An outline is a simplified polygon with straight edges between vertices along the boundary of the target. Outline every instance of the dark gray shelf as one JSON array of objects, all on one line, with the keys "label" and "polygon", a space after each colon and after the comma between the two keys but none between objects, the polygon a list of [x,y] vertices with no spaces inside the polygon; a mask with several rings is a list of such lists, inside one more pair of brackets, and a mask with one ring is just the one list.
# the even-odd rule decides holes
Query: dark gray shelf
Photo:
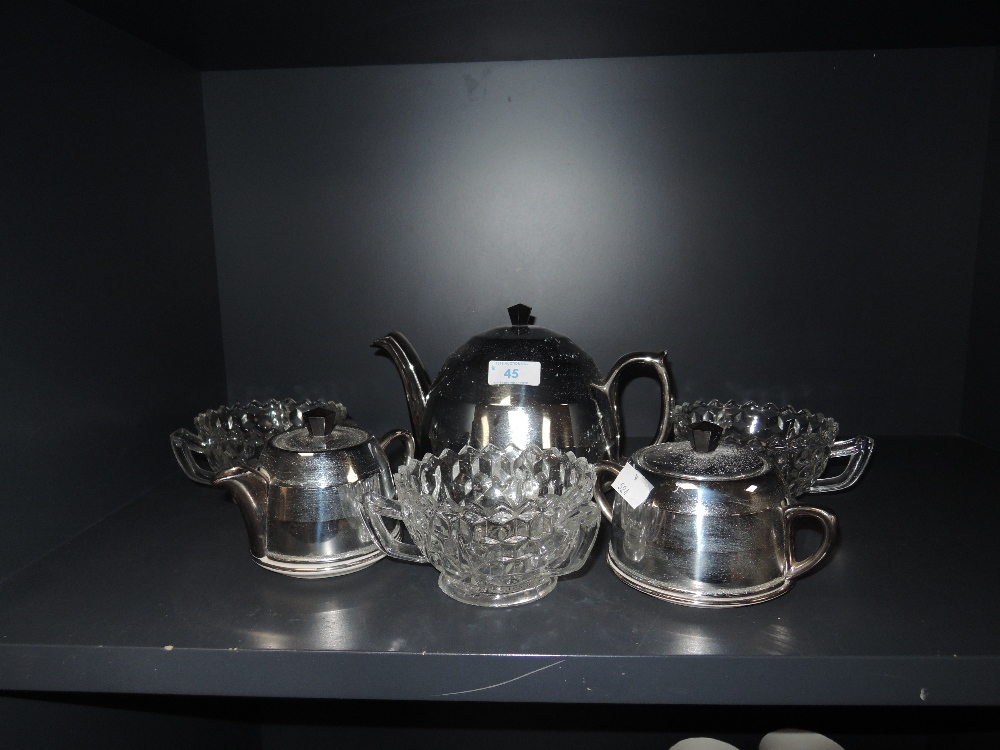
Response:
[{"label": "dark gray shelf", "polygon": [[811,4],[779,0],[749,4],[732,0],[658,3],[645,0],[402,0],[319,2],[312,0],[288,0],[280,5],[262,0],[203,0],[197,3],[114,0],[72,0],[76,6],[202,70],[458,62],[845,49],[880,49],[995,45],[999,40],[995,3],[974,0],[958,3],[930,2],[915,6],[877,0],[865,3]]},{"label": "dark gray shelf", "polygon": [[353,576],[315,581],[289,579],[257,568],[247,554],[245,533],[238,512],[219,491],[194,485],[179,474],[0,585],[0,690],[67,691],[240,696],[628,703],[875,705],[995,705],[1000,703],[1000,632],[995,626],[1000,590],[993,549],[1000,508],[996,485],[1000,453],[958,437],[880,437],[866,477],[850,492],[809,498],[836,511],[844,533],[830,563],[770,604],[709,612],[666,604],[633,591],[612,576],[599,549],[585,571],[561,581],[550,597],[511,610],[484,610],[455,603],[438,590],[434,569],[387,560]]}]

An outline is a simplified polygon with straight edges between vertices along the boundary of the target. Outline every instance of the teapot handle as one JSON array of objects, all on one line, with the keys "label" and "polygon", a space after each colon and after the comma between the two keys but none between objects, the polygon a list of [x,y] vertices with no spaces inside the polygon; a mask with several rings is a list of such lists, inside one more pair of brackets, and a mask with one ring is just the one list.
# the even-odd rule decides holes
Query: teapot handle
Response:
[{"label": "teapot handle", "polygon": [[848,465],[841,474],[831,477],[818,478],[806,492],[810,493],[821,493],[839,491],[849,487],[856,483],[864,471],[873,452],[874,442],[872,438],[863,435],[848,439],[835,442],[831,449],[830,457],[840,457],[851,456]]},{"label": "teapot handle", "polygon": [[610,473],[617,477],[622,469],[624,468],[622,464],[611,461],[603,460],[598,460],[593,463],[596,474],[596,479],[593,492],[593,496],[599,507],[603,516],[609,523],[613,523],[613,506],[606,496],[603,490],[602,474]]},{"label": "teapot handle", "polygon": [[407,460],[415,458],[415,449],[416,451],[415,441],[411,433],[405,430],[395,430],[387,433],[379,439],[379,444],[383,451],[396,439],[402,440],[404,444],[405,458]]},{"label": "teapot handle", "polygon": [[204,484],[211,485],[216,472],[210,468],[206,468],[196,459],[194,453],[204,456],[207,447],[199,437],[185,429],[179,429],[170,434],[171,444],[175,458],[186,476],[193,481]]},{"label": "teapot handle", "polygon": [[661,411],[658,431],[653,441],[654,444],[664,442],[669,432],[672,400],[667,363],[667,351],[658,352],[638,352],[624,355],[614,364],[604,383],[599,386],[609,397],[615,431],[615,459],[621,455],[622,446],[619,384],[617,379],[625,369],[634,365],[642,365],[652,368],[661,383]]},{"label": "teapot handle", "polygon": [[[791,580],[801,576],[821,561],[829,551],[837,536],[838,526],[836,517],[830,512],[820,508],[809,506],[794,505],[784,507],[783,511],[786,522],[785,529],[785,544],[787,560],[787,568],[786,579]],[[819,520],[824,528],[824,535],[819,547],[814,553],[804,560],[796,560],[794,554],[792,520],[797,517],[810,517]]]}]

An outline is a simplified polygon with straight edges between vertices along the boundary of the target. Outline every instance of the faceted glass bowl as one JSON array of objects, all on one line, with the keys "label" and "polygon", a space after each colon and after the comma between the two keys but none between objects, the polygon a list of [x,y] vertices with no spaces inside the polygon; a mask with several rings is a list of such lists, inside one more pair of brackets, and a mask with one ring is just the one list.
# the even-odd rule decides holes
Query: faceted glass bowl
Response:
[{"label": "faceted glass bowl", "polygon": [[255,466],[262,449],[273,435],[304,426],[303,414],[319,406],[335,412],[335,423],[353,425],[343,404],[331,401],[296,400],[288,398],[281,400],[271,399],[261,402],[255,400],[245,404],[234,404],[203,412],[194,418],[197,434],[182,428],[171,434],[171,442],[177,461],[187,476],[195,481],[211,485],[215,473],[240,465]]},{"label": "faceted glass bowl", "polygon": [[447,448],[436,456],[428,453],[422,461],[409,460],[396,474],[397,509],[424,559],[440,571],[439,585],[444,592],[462,602],[484,606],[509,606],[537,600],[554,589],[557,577],[580,569],[594,545],[601,516],[592,496],[596,473],[588,461],[571,453],[531,445],[523,450],[511,445],[503,450],[489,444],[483,448],[464,447],[457,453]]},{"label": "faceted glass bowl", "polygon": [[673,410],[674,440],[687,440],[690,436],[690,424],[704,420],[717,424],[724,429],[720,441],[746,446],[764,452],[772,461],[794,498],[809,491],[825,469],[837,436],[838,423],[820,413],[798,410],[790,406],[780,407],[770,403],[759,405],[753,402],[739,404],[733,401],[710,400],[679,404]]}]

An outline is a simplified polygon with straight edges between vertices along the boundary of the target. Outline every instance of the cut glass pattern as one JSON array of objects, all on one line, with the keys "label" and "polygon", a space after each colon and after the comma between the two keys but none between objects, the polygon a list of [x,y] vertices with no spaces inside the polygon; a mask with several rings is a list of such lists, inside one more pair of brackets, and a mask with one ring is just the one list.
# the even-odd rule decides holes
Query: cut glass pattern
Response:
[{"label": "cut glass pattern", "polygon": [[770,403],[760,405],[749,401],[742,404],[731,401],[712,400],[683,403],[673,408],[672,415],[675,441],[690,439],[690,425],[700,421],[711,422],[723,427],[722,442],[747,446],[765,454],[770,458],[793,498],[805,493],[825,470],[839,427],[836,421],[819,413],[797,410],[790,406],[780,407]]},{"label": "cut glass pattern", "polygon": [[489,445],[479,449],[467,446],[457,453],[447,448],[437,456],[429,454],[421,461],[409,460],[396,474],[397,503],[415,544],[442,574],[441,588],[465,602],[498,606],[522,603],[549,592],[556,576],[573,572],[582,566],[594,545],[601,515],[592,498],[596,472],[586,459],[555,449],[544,449],[532,445],[522,451],[513,445],[503,449]]}]

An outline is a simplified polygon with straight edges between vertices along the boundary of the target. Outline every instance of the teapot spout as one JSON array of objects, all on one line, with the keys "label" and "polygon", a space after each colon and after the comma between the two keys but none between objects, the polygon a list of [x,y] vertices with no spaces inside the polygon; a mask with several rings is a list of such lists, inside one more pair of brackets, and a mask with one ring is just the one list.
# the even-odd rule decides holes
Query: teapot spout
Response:
[{"label": "teapot spout", "polygon": [[385,351],[394,363],[402,381],[412,424],[414,436],[420,435],[425,410],[430,389],[430,379],[419,357],[410,343],[402,333],[391,332],[375,341],[370,346]]},{"label": "teapot spout", "polygon": [[259,470],[242,466],[237,466],[217,473],[213,480],[213,484],[229,489],[236,504],[241,511],[249,538],[251,554],[257,558],[264,558],[266,554],[266,527],[264,513],[266,506],[269,482],[267,476]]}]

